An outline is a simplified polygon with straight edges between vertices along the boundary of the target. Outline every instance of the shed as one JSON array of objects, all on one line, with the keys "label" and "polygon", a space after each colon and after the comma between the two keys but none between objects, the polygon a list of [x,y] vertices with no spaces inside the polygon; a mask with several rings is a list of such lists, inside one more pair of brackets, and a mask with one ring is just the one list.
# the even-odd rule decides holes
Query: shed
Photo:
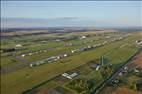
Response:
[{"label": "shed", "polygon": [[21,44],[17,44],[16,47],[22,47],[22,45]]}]

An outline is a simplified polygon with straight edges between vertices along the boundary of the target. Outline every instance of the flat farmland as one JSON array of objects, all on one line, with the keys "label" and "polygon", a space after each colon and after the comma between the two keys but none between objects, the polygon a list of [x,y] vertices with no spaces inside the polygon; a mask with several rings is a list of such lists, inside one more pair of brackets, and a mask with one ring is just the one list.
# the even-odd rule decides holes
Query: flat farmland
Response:
[{"label": "flat farmland", "polygon": [[[110,42],[100,47],[93,49],[85,51],[83,51],[61,59],[52,63],[40,65],[41,66],[29,67],[30,66],[25,67],[13,72],[6,73],[1,75],[1,85],[3,86],[1,89],[1,93],[4,94],[19,94],[36,86],[43,82],[47,81],[67,71],[73,70],[78,68],[78,67],[87,63],[93,60],[100,59],[101,56],[104,56],[107,60],[108,63],[113,64],[114,70],[115,70],[131,57],[140,47],[140,46],[135,43],[136,40],[141,38],[141,35],[137,34],[138,33],[134,33],[130,35],[119,41],[116,41]],[[115,38],[118,37],[122,36],[122,37],[126,34],[120,33],[99,33],[99,35],[96,35],[92,36],[92,31],[90,37],[86,37],[85,39],[80,39],[83,35],[85,36],[90,35],[88,31],[87,35],[83,33],[82,34],[81,36],[74,33],[73,36],[77,36],[79,38],[65,41],[59,41],[61,42],[53,41],[44,40],[46,39],[45,37],[41,38],[41,42],[34,42],[34,36],[32,36],[33,40],[29,42],[25,42],[27,37],[22,40],[21,38],[20,41],[15,38],[13,42],[13,40],[9,40],[9,44],[3,42],[2,48],[9,47],[8,45],[13,45],[13,47],[17,44],[22,44],[23,46],[21,50],[7,53],[2,53],[2,54],[4,58],[0,61],[2,61],[1,66],[5,67],[9,66],[8,67],[16,65],[18,63],[25,63],[14,59],[17,56],[19,56],[24,53],[28,53],[31,51],[37,51],[47,49],[47,52],[30,56],[26,56],[22,58],[30,62],[41,60],[48,57],[63,54],[72,52],[70,51],[72,50],[82,48],[90,45],[102,43],[105,41],[110,41]],[[49,82],[49,84],[47,83],[39,88],[43,87],[48,88],[54,88],[54,86],[59,86],[58,84],[53,82]],[[66,89],[65,91],[69,91],[73,93],[73,94],[77,94],[76,90],[73,90],[66,85],[62,87]],[[90,78],[94,73],[94,75],[98,73],[96,72],[90,72]],[[65,36],[72,37],[72,34],[70,35],[65,34]],[[107,36],[112,36],[112,38],[104,38]],[[83,76],[83,74],[78,77],[79,78]],[[63,86],[57,88],[55,89],[59,89]],[[51,35],[50,35],[48,39],[50,39]],[[69,82],[65,84],[67,84],[71,82],[70,80]],[[10,59],[14,60],[16,61],[10,61],[12,60]],[[53,33],[52,37],[54,37]],[[14,41],[17,40],[16,42]],[[72,45],[69,44],[71,43]]]}]

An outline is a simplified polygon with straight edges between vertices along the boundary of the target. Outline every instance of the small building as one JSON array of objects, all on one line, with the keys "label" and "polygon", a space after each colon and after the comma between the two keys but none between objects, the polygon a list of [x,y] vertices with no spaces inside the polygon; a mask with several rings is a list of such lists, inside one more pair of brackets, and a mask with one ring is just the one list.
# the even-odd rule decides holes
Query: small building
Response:
[{"label": "small building", "polygon": [[136,40],[136,42],[138,45],[142,45],[142,40]]},{"label": "small building", "polygon": [[67,73],[63,73],[62,76],[68,78],[68,79],[72,79],[77,76],[79,75],[76,73],[69,74]]},{"label": "small building", "polygon": [[48,41],[41,41],[42,43],[46,43]]},{"label": "small building", "polygon": [[22,45],[21,44],[17,44],[16,47],[22,47]]},{"label": "small building", "polygon": [[33,67],[33,64],[30,64],[30,67]]},{"label": "small building", "polygon": [[55,58],[54,61],[57,61],[59,59]]},{"label": "small building", "polygon": [[94,48],[98,46],[94,45],[92,47]]},{"label": "small building", "polygon": [[128,70],[128,67],[124,67],[124,70]]},{"label": "small building", "polygon": [[97,72],[100,68],[100,65],[99,64],[96,68]]},{"label": "small building", "polygon": [[62,57],[58,56],[57,55],[57,59],[60,59]]},{"label": "small building", "polygon": [[85,36],[81,36],[80,40],[81,39],[85,39],[87,37]]},{"label": "small building", "polygon": [[54,40],[57,42],[58,42],[62,41],[59,39]]},{"label": "small building", "polygon": [[66,77],[70,74],[67,73],[63,73],[62,76]]},{"label": "small building", "polygon": [[134,69],[135,74],[136,73],[137,73],[141,72],[137,69]]},{"label": "small building", "polygon": [[65,54],[62,56],[66,57],[69,55]]},{"label": "small building", "polygon": [[30,56],[34,54],[33,53],[29,53]]},{"label": "small building", "polygon": [[27,55],[23,54],[22,53],[21,57],[25,57]]},{"label": "small building", "polygon": [[52,60],[56,59],[56,56],[52,56],[48,58],[46,59],[48,60]]},{"label": "small building", "polygon": [[71,53],[74,53],[74,50],[71,50]]},{"label": "small building", "polygon": [[91,64],[90,67],[98,71],[101,66],[98,64]]},{"label": "small building", "polygon": [[89,47],[89,49],[93,47],[91,46],[87,46],[88,49]]}]

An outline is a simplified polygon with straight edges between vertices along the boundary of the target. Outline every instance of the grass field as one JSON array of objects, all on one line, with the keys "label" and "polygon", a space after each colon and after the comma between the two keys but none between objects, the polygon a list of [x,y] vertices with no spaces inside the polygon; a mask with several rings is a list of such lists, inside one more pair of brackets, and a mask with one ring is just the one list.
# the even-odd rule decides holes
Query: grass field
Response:
[{"label": "grass field", "polygon": [[[92,60],[98,59],[99,58],[103,55],[107,58],[109,63],[113,64],[114,68],[115,69],[116,69],[122,64],[140,48],[139,46],[135,44],[135,41],[141,37],[139,34],[134,33],[127,37],[122,40],[114,42],[107,44],[104,46],[91,50],[90,50],[64,58],[54,63],[46,64],[32,68],[28,67],[23,68],[17,71],[6,74],[1,75],[1,85],[3,86],[1,89],[1,93],[4,94],[19,94],[41,83],[50,79],[67,71],[72,70]],[[104,39],[104,36],[96,36],[98,37],[92,36],[94,37],[87,38],[83,40],[73,40],[67,41],[75,44],[74,46],[64,47],[64,42],[48,42],[47,45],[38,43],[29,42],[29,45],[25,46],[27,49],[19,51],[20,52],[10,52],[13,54],[10,56],[4,55],[6,53],[2,53],[5,57],[0,61],[2,61],[1,66],[5,66],[4,67],[13,65],[18,63],[22,63],[24,62],[15,61],[11,61],[12,56],[17,56],[21,53],[27,52],[32,50],[36,50],[52,48],[59,46],[59,47],[42,54],[25,57],[25,59],[29,61],[29,62],[43,59],[53,55],[57,55],[61,53],[65,53],[70,51],[72,49],[80,48],[80,47],[105,41],[111,39]],[[93,74],[97,74],[98,73],[94,71],[87,75],[88,79],[91,78]],[[72,92],[77,92],[65,86],[62,87],[66,88]],[[54,87],[55,82],[48,82],[51,83],[50,85]],[[5,47],[9,45],[8,43],[1,47]],[[99,72],[98,74],[93,78],[99,77]],[[15,45],[17,43],[13,43],[11,39],[12,44],[10,45]],[[126,44],[126,43],[128,44],[123,47],[119,47],[125,44]],[[83,44],[83,41],[85,41],[89,43]],[[42,86],[45,87],[50,87],[47,82],[47,86]],[[109,35],[115,36],[115,34],[111,34]],[[119,34],[117,35],[121,36],[124,34]],[[92,42],[88,42],[92,40],[96,40]],[[22,40],[26,41],[26,38]],[[80,75],[80,77],[82,76],[84,75]],[[17,40],[16,38],[14,41]],[[60,63],[63,62],[65,63]]]}]

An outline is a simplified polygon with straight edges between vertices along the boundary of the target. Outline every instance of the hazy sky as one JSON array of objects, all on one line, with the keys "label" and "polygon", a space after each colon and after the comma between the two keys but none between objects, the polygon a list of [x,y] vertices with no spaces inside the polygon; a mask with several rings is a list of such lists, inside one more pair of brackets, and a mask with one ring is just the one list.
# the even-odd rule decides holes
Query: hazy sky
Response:
[{"label": "hazy sky", "polygon": [[[18,25],[22,26],[27,26],[26,23],[28,23],[30,27],[31,26],[39,26],[43,27],[48,26],[76,26],[80,25],[85,26],[116,26],[139,26],[141,25],[142,17],[142,2],[140,1],[18,1],[2,1],[1,12],[1,17],[3,18],[7,18],[7,19],[2,21],[2,26],[7,27],[17,26],[18,28]],[[40,20],[38,19],[46,19],[44,20],[38,21]]]}]

